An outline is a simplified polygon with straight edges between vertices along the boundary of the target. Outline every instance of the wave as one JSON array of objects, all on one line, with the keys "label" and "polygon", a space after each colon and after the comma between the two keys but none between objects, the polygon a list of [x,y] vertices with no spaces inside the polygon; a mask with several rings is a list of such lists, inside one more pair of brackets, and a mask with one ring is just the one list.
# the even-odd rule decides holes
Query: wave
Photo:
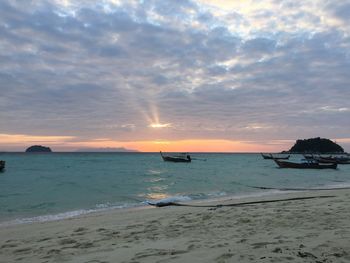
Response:
[{"label": "wave", "polygon": [[[235,194],[217,191],[217,192],[191,194],[185,195],[176,195],[161,199],[153,200],[135,200],[135,203],[116,204],[110,203],[97,204],[93,209],[82,209],[54,214],[23,218],[15,219],[10,221],[0,222],[0,227],[14,225],[41,222],[57,221],[93,213],[119,209],[135,208],[145,206],[149,204],[165,203],[170,202],[178,203],[196,201],[196,202],[221,201],[225,201],[235,199],[257,198],[267,196],[281,195],[283,194],[297,192],[293,190],[265,189],[262,189],[258,191],[247,193],[239,193]],[[326,185],[322,185],[322,189],[337,190],[335,189],[350,188],[350,182],[340,182],[339,181]],[[320,186],[315,186],[314,189],[321,188]]]},{"label": "wave", "polygon": [[[94,208],[88,209],[81,209],[54,214],[51,214],[31,217],[19,218],[10,221],[0,222],[0,227],[14,225],[35,223],[38,222],[44,222],[57,221],[71,218],[83,215],[100,212],[108,211],[118,209],[123,209],[140,207],[148,205],[149,201],[146,200],[142,201],[136,201],[135,203],[115,204],[107,202],[108,203],[98,204]],[[163,199],[158,200],[154,202],[162,201],[175,202],[181,202],[190,201],[193,199],[189,196],[185,196],[178,195],[180,196],[174,196]]]},{"label": "wave", "polygon": [[135,203],[131,204],[131,203],[120,205],[111,205],[108,203],[104,204],[100,204],[96,205],[96,208],[88,209],[82,209],[70,211],[54,214],[50,214],[46,215],[15,219],[10,221],[0,222],[0,227],[13,225],[26,224],[40,222],[44,222],[57,221],[75,217],[88,214],[107,211],[117,209],[121,209],[137,207],[145,205],[142,203]]},{"label": "wave", "polygon": [[147,200],[142,203],[147,204],[155,204],[174,202],[173,203],[179,202],[183,202],[190,201],[193,199],[189,196],[183,195],[185,196],[173,196],[161,199],[153,200],[152,201],[148,200]]}]

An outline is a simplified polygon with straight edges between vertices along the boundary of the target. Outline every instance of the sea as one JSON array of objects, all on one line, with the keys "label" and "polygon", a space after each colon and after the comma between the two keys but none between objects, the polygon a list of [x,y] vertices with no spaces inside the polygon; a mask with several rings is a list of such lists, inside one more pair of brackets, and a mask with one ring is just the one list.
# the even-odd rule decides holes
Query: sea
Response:
[{"label": "sea", "polygon": [[[156,202],[164,200],[178,202],[198,201],[212,199],[238,198],[281,194],[287,188],[306,189],[350,187],[350,165],[339,165],[338,169],[311,170],[305,169],[282,169],[277,167],[273,160],[264,160],[260,154],[244,153],[225,154],[221,153],[194,153],[190,155],[196,159],[189,163],[181,163],[163,162],[159,153],[0,153],[0,160],[6,160],[6,170],[0,173],[0,226],[18,224],[59,220],[85,214],[109,210],[148,206],[148,202]],[[302,155],[293,155],[289,160],[300,161]],[[265,187],[270,189],[262,189],[258,187]]]}]

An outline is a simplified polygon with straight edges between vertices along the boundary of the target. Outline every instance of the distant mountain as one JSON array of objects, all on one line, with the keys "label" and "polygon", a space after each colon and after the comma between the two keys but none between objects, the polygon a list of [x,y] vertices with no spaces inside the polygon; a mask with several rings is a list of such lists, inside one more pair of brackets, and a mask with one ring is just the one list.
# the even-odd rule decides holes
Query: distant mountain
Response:
[{"label": "distant mountain", "polygon": [[110,148],[108,147],[106,148],[82,148],[75,151],[78,152],[138,152],[137,150],[127,149],[123,147]]},{"label": "distant mountain", "polygon": [[33,145],[35,146],[31,146],[27,148],[25,152],[52,152],[52,150],[48,147],[43,146],[39,145]]},{"label": "distant mountain", "polygon": [[291,153],[340,153],[344,153],[344,149],[341,146],[334,142],[328,139],[317,137],[318,138],[314,138],[299,140],[301,139],[297,140],[293,147],[288,151]]}]

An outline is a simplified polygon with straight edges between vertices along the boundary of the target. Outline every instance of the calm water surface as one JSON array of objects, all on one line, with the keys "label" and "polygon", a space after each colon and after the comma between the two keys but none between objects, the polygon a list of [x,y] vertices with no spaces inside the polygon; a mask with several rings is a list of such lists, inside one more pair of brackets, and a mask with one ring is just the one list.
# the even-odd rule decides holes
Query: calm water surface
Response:
[{"label": "calm water surface", "polygon": [[[176,200],[188,200],[214,198],[227,196],[258,195],[263,194],[264,190],[254,189],[247,185],[273,187],[301,187],[305,188],[318,187],[350,186],[350,165],[342,165],[336,170],[313,170],[279,169],[273,161],[264,159],[258,154],[192,154],[193,157],[206,159],[206,161],[197,160],[190,163],[173,163],[163,162],[158,153],[60,153],[42,154],[4,153],[0,155],[0,160],[6,160],[6,170],[0,174],[0,223],[43,221],[64,218],[88,212],[95,211],[144,205],[145,200],[157,200],[167,198],[172,198]],[[301,156],[295,154],[290,160],[300,160]]]}]

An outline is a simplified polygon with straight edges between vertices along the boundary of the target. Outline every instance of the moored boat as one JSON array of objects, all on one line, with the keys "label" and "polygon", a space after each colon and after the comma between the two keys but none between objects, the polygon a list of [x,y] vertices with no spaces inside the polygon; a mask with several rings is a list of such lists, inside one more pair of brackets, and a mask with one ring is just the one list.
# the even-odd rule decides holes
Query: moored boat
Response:
[{"label": "moored boat", "polygon": [[327,164],[321,164],[317,162],[307,162],[299,163],[286,161],[282,161],[274,159],[274,160],[279,167],[282,168],[288,168],[307,169],[336,169],[337,167],[337,163]]},{"label": "moored boat", "polygon": [[5,168],[5,164],[6,162],[2,160],[0,160],[0,171],[4,170]]},{"label": "moored boat", "polygon": [[321,157],[313,158],[320,163],[328,163],[345,164],[350,164],[350,158],[346,157],[335,157],[329,156],[331,157]]},{"label": "moored boat", "polygon": [[305,159],[305,160],[312,161],[314,160],[316,156],[313,154],[303,154],[303,155]]},{"label": "moored boat", "polygon": [[275,156],[270,153],[269,154],[265,154],[261,153],[262,157],[265,159],[274,159],[281,160],[285,160],[289,159],[290,155],[286,156]]},{"label": "moored boat", "polygon": [[163,160],[163,161],[172,162],[184,162],[188,163],[191,162],[191,158],[189,154],[185,153],[182,153],[178,155],[172,155],[174,156],[167,155],[163,155],[162,151],[161,153],[160,151],[161,156]]}]

